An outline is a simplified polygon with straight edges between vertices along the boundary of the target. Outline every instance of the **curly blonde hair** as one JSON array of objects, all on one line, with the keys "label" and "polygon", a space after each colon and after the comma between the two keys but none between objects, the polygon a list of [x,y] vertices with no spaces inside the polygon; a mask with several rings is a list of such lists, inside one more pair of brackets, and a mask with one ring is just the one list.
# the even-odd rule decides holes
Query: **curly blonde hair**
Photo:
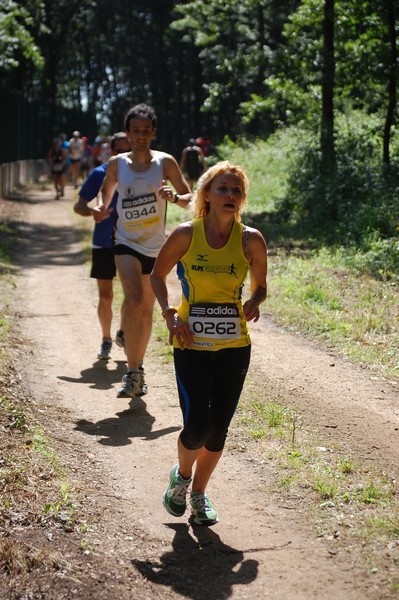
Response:
[{"label": "curly blonde hair", "polygon": [[241,179],[242,193],[242,200],[238,211],[234,218],[239,222],[241,219],[241,212],[246,204],[249,182],[246,174],[242,166],[234,165],[228,161],[221,161],[211,167],[202,174],[197,183],[197,187],[193,195],[193,198],[190,206],[192,214],[196,218],[203,217],[207,215],[210,209],[209,201],[208,203],[205,198],[215,178],[227,172],[237,175]]}]

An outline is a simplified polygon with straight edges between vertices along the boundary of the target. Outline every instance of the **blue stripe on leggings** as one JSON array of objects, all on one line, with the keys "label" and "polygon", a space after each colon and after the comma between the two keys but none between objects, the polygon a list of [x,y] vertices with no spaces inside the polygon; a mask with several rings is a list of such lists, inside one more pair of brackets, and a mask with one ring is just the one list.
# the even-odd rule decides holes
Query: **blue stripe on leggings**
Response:
[{"label": "blue stripe on leggings", "polygon": [[178,382],[179,389],[183,396],[185,404],[185,412],[184,425],[185,427],[187,421],[189,410],[190,403],[188,394],[177,372],[176,371],[176,375]]}]

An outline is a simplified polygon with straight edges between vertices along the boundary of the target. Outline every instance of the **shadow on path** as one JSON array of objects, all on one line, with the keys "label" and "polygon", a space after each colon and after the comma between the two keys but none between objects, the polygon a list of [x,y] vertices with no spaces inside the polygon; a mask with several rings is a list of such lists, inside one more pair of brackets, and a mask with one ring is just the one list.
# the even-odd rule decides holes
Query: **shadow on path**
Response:
[{"label": "shadow on path", "polygon": [[159,559],[145,560],[132,559],[132,563],[145,578],[159,585],[168,586],[175,591],[194,600],[223,600],[228,598],[232,595],[233,585],[247,585],[255,580],[258,574],[258,561],[251,559],[244,559],[244,552],[224,544],[212,528],[197,525],[191,520],[193,538],[190,534],[190,528],[188,524],[168,524],[169,527],[175,530],[175,535],[172,545],[174,550],[163,553]]},{"label": "shadow on path", "polygon": [[[91,367],[80,371],[80,377],[58,376],[58,380],[80,384],[88,384],[91,389],[106,390],[111,389],[115,383],[120,382],[126,371],[126,361],[112,361],[96,360]],[[115,363],[117,364],[117,369],[109,369],[110,366]]]},{"label": "shadow on path", "polygon": [[15,241],[11,244],[14,248],[13,259],[14,265],[27,268],[31,266],[37,267],[44,266],[67,266],[83,264],[88,260],[88,254],[79,248],[75,250],[73,246],[87,237],[87,232],[77,227],[60,225],[61,226],[53,226],[45,223],[45,209],[43,215],[43,222],[38,224],[32,224],[20,221],[8,221],[6,230],[2,231],[2,235],[14,240],[16,235],[19,243],[15,246]]},{"label": "shadow on path", "polygon": [[[101,436],[97,443],[107,446],[124,446],[132,443],[131,438],[140,438],[144,440],[154,440],[162,436],[181,430],[180,426],[169,427],[155,431],[151,430],[156,419],[146,411],[146,403],[140,398],[134,398],[129,401],[129,408],[120,412],[116,413],[116,416],[103,419],[97,422],[93,422],[83,419],[76,422],[75,430],[84,432],[89,435]],[[122,403],[126,399],[120,399]]]}]

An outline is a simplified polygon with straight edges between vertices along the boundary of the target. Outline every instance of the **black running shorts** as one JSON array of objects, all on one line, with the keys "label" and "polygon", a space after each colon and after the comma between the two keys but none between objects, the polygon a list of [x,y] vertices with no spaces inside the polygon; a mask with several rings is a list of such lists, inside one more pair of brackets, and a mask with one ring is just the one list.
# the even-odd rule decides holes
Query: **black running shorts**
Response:
[{"label": "black running shorts", "polygon": [[113,251],[114,255],[129,255],[133,256],[138,259],[142,266],[142,275],[148,275],[151,273],[156,260],[156,258],[146,256],[136,251],[129,247],[122,244],[118,244],[113,247]]},{"label": "black running shorts", "polygon": [[92,248],[92,263],[90,275],[91,278],[108,280],[112,280],[116,274],[116,270],[114,257],[113,252],[111,248]]}]

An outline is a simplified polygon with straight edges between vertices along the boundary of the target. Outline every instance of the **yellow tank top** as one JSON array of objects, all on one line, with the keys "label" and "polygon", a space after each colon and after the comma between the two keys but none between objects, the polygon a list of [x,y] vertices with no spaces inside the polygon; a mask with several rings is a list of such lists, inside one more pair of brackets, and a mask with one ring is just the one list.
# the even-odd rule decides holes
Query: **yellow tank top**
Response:
[{"label": "yellow tank top", "polygon": [[[193,220],[193,235],[188,251],[177,264],[177,272],[182,288],[182,298],[178,313],[182,320],[189,323],[190,330],[194,333],[194,344],[192,348],[196,350],[208,350],[212,351],[221,349],[248,346],[251,342],[246,321],[244,317],[241,298],[242,290],[249,266],[242,247],[243,225],[238,222],[234,223],[229,239],[225,246],[219,249],[215,249],[209,246],[206,240],[203,218]],[[179,347],[175,339],[174,346]]]}]

